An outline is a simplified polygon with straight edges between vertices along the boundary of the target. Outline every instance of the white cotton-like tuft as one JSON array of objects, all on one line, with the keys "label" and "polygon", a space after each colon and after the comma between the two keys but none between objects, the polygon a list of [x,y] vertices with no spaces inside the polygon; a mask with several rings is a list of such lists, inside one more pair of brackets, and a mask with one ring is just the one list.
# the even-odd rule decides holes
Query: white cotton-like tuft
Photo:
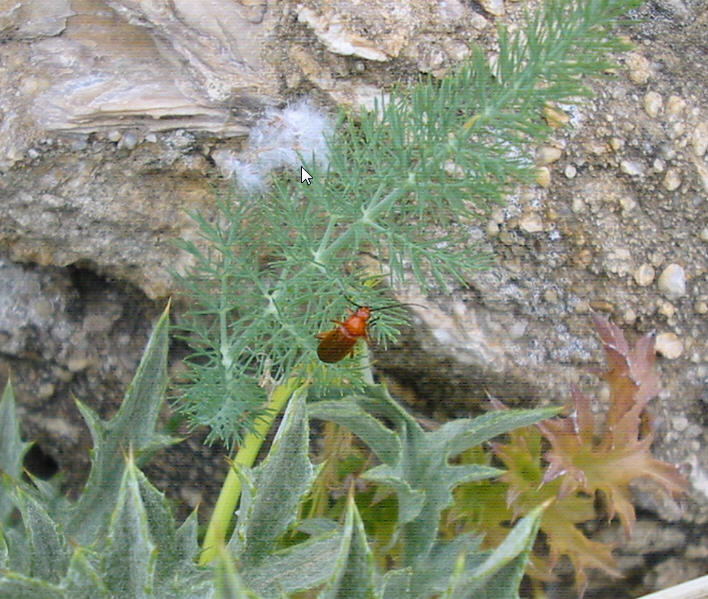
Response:
[{"label": "white cotton-like tuft", "polygon": [[241,188],[250,192],[262,191],[266,188],[268,175],[275,170],[286,168],[298,168],[303,160],[314,163],[325,169],[329,162],[329,151],[328,140],[333,130],[332,122],[329,116],[306,100],[301,100],[287,106],[281,110],[269,108],[263,117],[255,124],[250,133],[247,147],[243,153],[237,157],[227,150],[218,150],[212,153],[212,157],[224,176],[233,176]]}]

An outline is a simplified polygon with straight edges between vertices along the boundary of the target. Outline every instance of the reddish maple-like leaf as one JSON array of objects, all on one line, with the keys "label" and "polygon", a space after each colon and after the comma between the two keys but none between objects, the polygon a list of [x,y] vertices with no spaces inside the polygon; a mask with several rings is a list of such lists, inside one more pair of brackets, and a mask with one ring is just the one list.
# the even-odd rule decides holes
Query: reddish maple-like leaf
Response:
[{"label": "reddish maple-like leaf", "polygon": [[572,392],[574,410],[568,418],[544,422],[539,425],[552,447],[544,456],[549,465],[543,478],[546,482],[563,476],[558,492],[560,498],[578,490],[591,494],[601,491],[605,494],[610,518],[617,514],[626,532],[630,534],[635,518],[629,487],[630,481],[643,477],[651,478],[672,494],[686,491],[686,482],[674,466],[656,459],[649,453],[654,434],[643,415],[648,402],[659,390],[659,378],[654,367],[654,334],[648,334],[637,341],[634,348],[630,348],[621,330],[603,317],[592,315],[603,343],[610,369],[603,375],[610,385],[610,403],[603,428],[595,425],[589,398],[577,389]]}]

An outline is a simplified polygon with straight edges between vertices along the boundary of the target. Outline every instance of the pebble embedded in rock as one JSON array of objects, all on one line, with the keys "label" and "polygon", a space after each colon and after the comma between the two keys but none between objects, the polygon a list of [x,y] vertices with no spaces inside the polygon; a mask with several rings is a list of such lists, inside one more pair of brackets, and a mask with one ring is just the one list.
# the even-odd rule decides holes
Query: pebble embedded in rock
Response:
[{"label": "pebble embedded in rock", "polygon": [[558,160],[562,155],[562,150],[556,147],[552,146],[542,146],[538,148],[536,153],[537,163],[541,166],[547,165],[552,163]]},{"label": "pebble embedded in rock", "polygon": [[639,176],[644,174],[646,169],[644,165],[640,161],[628,160],[622,160],[620,164],[620,170],[624,173],[631,176]]},{"label": "pebble embedded in rock", "polygon": [[663,100],[660,94],[654,91],[650,91],[645,95],[644,100],[644,108],[648,115],[653,118],[657,117],[663,107]]},{"label": "pebble embedded in rock", "polygon": [[657,335],[655,347],[657,352],[668,359],[676,359],[683,353],[683,343],[675,333],[669,332]]},{"label": "pebble embedded in rock", "polygon": [[673,429],[679,432],[685,431],[688,427],[689,423],[688,419],[684,416],[680,415],[681,416],[676,416],[672,418],[672,423]]},{"label": "pebble embedded in rock", "polygon": [[551,175],[550,170],[544,166],[537,169],[536,174],[536,183],[540,186],[546,188],[550,187],[551,179]]},{"label": "pebble embedded in rock", "polygon": [[691,142],[694,150],[694,154],[698,157],[702,157],[708,150],[708,121],[701,121],[693,130],[691,138]]},{"label": "pebble embedded in rock", "polygon": [[643,263],[634,273],[634,279],[639,286],[645,287],[649,285],[653,282],[655,275],[655,271],[653,267],[647,263]]},{"label": "pebble embedded in rock", "polygon": [[636,201],[632,198],[628,196],[622,196],[619,200],[620,205],[623,212],[631,212],[637,205]]},{"label": "pebble embedded in rock", "polygon": [[667,301],[662,301],[660,304],[658,309],[659,313],[667,318],[673,317],[676,311],[676,309],[674,305]]},{"label": "pebble embedded in rock", "polygon": [[684,269],[678,264],[672,263],[665,268],[658,279],[658,286],[660,291],[669,298],[678,298],[686,295],[686,279]]},{"label": "pebble embedded in rock", "polygon": [[633,82],[641,85],[646,83],[651,78],[651,73],[650,62],[643,56],[637,53],[631,53],[627,59],[627,65],[629,69],[629,77]]},{"label": "pebble embedded in rock", "polygon": [[577,170],[575,166],[571,164],[570,164],[568,165],[567,165],[564,171],[565,176],[569,179],[573,179],[576,175],[577,174]]},{"label": "pebble embedded in rock", "polygon": [[505,8],[503,0],[480,0],[481,5],[485,11],[494,16],[505,16]]},{"label": "pebble embedded in rock", "polygon": [[680,175],[680,170],[673,168],[667,171],[662,183],[665,189],[669,191],[673,191],[679,188],[682,182]]},{"label": "pebble embedded in rock", "polygon": [[666,111],[667,115],[671,118],[677,118],[682,114],[686,107],[686,101],[682,98],[676,95],[672,95],[667,99]]},{"label": "pebble embedded in rock", "polygon": [[528,233],[534,233],[538,232],[543,231],[543,222],[540,216],[534,213],[530,213],[523,216],[519,219],[519,227],[524,231]]}]

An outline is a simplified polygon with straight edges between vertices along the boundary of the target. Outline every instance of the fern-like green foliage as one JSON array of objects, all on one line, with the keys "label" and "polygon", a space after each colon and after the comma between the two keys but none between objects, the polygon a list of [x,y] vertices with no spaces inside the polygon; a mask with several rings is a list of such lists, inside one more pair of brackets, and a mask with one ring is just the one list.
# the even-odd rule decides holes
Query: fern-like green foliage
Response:
[{"label": "fern-like green foliage", "polygon": [[[531,150],[550,133],[542,112],[548,102],[569,101],[588,94],[582,77],[601,74],[610,66],[606,53],[626,47],[608,33],[618,18],[642,0],[551,0],[512,35],[500,30],[498,59],[492,67],[478,48],[470,60],[442,81],[427,79],[409,89],[398,87],[371,113],[342,115],[330,142],[330,162],[326,173],[304,155],[304,163],[316,183],[305,186],[283,174],[267,196],[219,199],[217,217],[213,222],[195,213],[203,243],[183,242],[180,246],[194,257],[194,269],[180,277],[197,308],[181,324],[183,336],[193,349],[187,383],[181,389],[181,406],[194,424],[210,426],[210,440],[238,441],[250,429],[266,394],[257,383],[265,377],[309,376],[320,382],[362,382],[353,359],[327,366],[317,361],[315,333],[332,328],[331,320],[344,318],[349,298],[360,305],[375,307],[390,303],[372,283],[386,278],[391,286],[404,285],[411,275],[423,290],[445,289],[450,281],[464,282],[466,272],[483,267],[490,260],[470,246],[470,228],[519,181],[529,181],[534,173]],[[400,311],[382,311],[371,333],[376,342],[392,338],[402,321]],[[359,260],[364,252],[375,255],[376,269],[365,268]]]},{"label": "fern-like green foliage", "polygon": [[[197,521],[195,512],[178,527],[163,494],[153,487],[137,466],[157,448],[171,441],[155,429],[155,418],[164,399],[168,339],[166,310],[155,328],[136,375],[115,418],[103,423],[84,406],[81,411],[91,427],[95,444],[90,475],[82,496],[74,503],[57,496],[54,486],[40,480],[22,480],[20,467],[27,445],[20,438],[12,390],[8,384],[0,404],[0,428],[4,434],[0,450],[1,477],[0,500],[7,507],[0,523],[0,597],[7,599],[197,599],[208,597],[246,599],[282,599],[307,590],[327,599],[428,599],[434,597],[508,599],[518,596],[518,586],[545,506],[539,506],[519,521],[496,549],[480,551],[480,538],[469,533],[445,542],[437,538],[439,514],[451,502],[451,492],[460,482],[496,476],[500,471],[486,466],[451,466],[448,459],[476,444],[521,425],[535,423],[557,412],[553,409],[508,411],[450,423],[433,432],[426,432],[378,386],[369,386],[364,393],[335,402],[325,401],[305,406],[309,388],[306,384],[293,393],[267,458],[255,469],[234,464],[245,485],[237,520],[230,542],[219,547],[211,567],[198,567]],[[341,422],[355,432],[383,462],[366,475],[394,487],[401,504],[395,530],[408,548],[405,560],[386,573],[378,570],[353,496],[349,498],[343,523],[332,520],[298,521],[299,505],[310,489],[316,471],[308,456],[310,417]],[[286,547],[282,537],[294,527],[309,533],[305,541]]]}]

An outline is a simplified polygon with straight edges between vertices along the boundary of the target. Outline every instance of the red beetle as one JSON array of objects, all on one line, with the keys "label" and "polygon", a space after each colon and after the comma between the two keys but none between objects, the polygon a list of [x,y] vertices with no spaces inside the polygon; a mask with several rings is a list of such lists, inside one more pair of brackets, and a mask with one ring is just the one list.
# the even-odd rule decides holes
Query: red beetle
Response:
[{"label": "red beetle", "polygon": [[396,304],[377,308],[372,308],[365,306],[357,306],[356,311],[352,311],[345,321],[332,321],[339,326],[329,331],[319,333],[315,336],[320,340],[317,351],[318,356],[321,361],[328,363],[335,363],[352,354],[357,341],[361,338],[369,341],[368,328],[368,322],[373,311],[415,304]]},{"label": "red beetle", "polygon": [[369,339],[367,328],[368,321],[371,315],[372,309],[363,305],[354,310],[345,321],[332,321],[339,326],[329,331],[319,333],[315,336],[320,340],[317,351],[320,360],[327,363],[334,363],[353,353],[355,345],[359,338]]}]

